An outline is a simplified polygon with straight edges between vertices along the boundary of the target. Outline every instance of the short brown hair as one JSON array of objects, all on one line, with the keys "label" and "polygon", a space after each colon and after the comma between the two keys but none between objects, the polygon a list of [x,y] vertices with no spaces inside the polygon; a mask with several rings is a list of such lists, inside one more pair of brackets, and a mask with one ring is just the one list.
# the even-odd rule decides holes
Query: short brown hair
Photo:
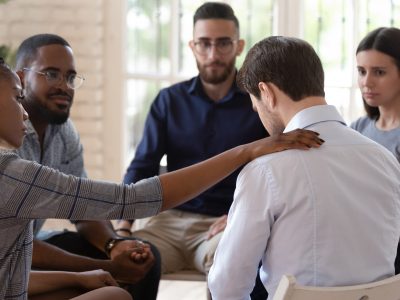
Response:
[{"label": "short brown hair", "polygon": [[238,74],[237,79],[239,87],[245,90],[259,99],[260,93],[258,86],[258,82],[269,82],[274,84],[294,101],[298,101],[306,97],[313,96],[324,96],[324,73],[320,59],[310,44],[300,39],[289,37],[277,36],[274,36],[263,39],[252,47],[246,56],[244,63]]},{"label": "short brown hair", "polygon": [[197,9],[194,15],[193,20],[193,25],[195,25],[198,20],[215,19],[222,19],[230,21],[233,21],[235,25],[237,30],[239,31],[239,22],[233,11],[232,7],[225,3],[219,2],[206,2]]}]

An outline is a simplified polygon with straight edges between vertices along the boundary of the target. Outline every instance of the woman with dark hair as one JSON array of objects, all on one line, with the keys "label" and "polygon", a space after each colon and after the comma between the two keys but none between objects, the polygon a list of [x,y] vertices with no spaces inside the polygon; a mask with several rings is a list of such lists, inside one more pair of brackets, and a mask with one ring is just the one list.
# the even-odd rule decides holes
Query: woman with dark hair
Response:
[{"label": "woman with dark hair", "polygon": [[[356,56],[358,72],[358,82],[362,95],[367,116],[360,118],[350,125],[356,130],[385,147],[394,154],[400,163],[400,29],[383,27],[370,32],[359,44],[356,52]],[[395,274],[400,273],[400,243],[399,245],[395,262]]]},{"label": "woman with dark hair", "polygon": [[400,163],[400,29],[383,27],[370,32],[359,44],[356,52],[356,56],[358,72],[358,82],[362,95],[367,116],[361,118],[351,124],[351,127],[380,144],[384,146],[393,153]]}]

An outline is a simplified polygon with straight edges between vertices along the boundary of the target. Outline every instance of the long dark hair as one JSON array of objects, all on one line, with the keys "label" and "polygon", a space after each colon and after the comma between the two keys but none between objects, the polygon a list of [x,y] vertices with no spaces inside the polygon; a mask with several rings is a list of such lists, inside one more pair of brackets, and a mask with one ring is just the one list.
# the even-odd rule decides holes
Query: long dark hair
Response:
[{"label": "long dark hair", "polygon": [[[376,50],[389,56],[393,58],[400,72],[400,29],[392,27],[382,27],[374,30],[369,33],[362,39],[357,48],[356,54],[362,51],[371,50]],[[368,116],[372,119],[378,119],[380,115],[379,108],[375,107],[369,106],[363,98],[364,107]]]}]

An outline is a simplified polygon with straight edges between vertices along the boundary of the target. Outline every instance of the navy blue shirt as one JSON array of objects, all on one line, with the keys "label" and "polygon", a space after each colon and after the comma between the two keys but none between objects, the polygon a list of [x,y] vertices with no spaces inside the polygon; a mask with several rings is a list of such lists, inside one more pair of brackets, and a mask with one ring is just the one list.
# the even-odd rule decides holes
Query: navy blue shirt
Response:
[{"label": "navy blue shirt", "polygon": [[[199,77],[195,77],[190,80],[182,82],[161,90],[152,104],[145,124],[143,136],[138,146],[135,156],[130,165],[124,178],[124,183],[132,183],[158,174],[160,161],[165,153],[167,156],[167,171],[173,171],[200,162],[236,146],[254,141],[268,135],[257,115],[252,109],[250,97],[234,84],[226,96],[217,102],[213,101],[205,94]],[[202,194],[177,208],[186,211],[216,216],[226,214],[229,210],[233,198],[238,170],[222,181],[209,189]]]}]

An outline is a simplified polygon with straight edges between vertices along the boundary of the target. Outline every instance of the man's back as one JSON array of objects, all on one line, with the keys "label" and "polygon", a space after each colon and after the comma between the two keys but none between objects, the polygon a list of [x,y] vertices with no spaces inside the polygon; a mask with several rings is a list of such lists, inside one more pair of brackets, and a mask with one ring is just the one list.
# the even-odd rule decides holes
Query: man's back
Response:
[{"label": "man's back", "polygon": [[[262,159],[255,164],[263,163],[262,160],[269,160],[265,171],[270,174],[276,184],[277,202],[271,201],[274,207],[274,224],[266,254],[266,264],[269,270],[274,270],[268,282],[274,286],[280,279],[281,275],[288,272],[295,275],[301,283],[317,286],[346,285],[372,281],[395,274],[393,265],[396,254],[396,247],[400,234],[399,195],[400,181],[400,171],[394,158],[381,147],[340,124],[336,124],[338,130],[326,132],[324,128],[330,125],[322,123],[310,128],[318,131],[326,142],[320,150],[311,152],[295,151]],[[291,170],[289,179],[287,170]]]},{"label": "man's back", "polygon": [[[396,160],[389,151],[344,125],[340,119],[336,119],[329,106],[320,106],[303,119],[296,116],[298,122],[291,125],[317,131],[326,142],[320,149],[307,151],[291,150],[262,157],[248,164],[242,171],[238,178],[235,200],[229,214],[228,225],[221,242],[224,247],[224,254],[217,254],[216,265],[226,265],[226,260],[240,259],[241,250],[236,254],[228,253],[227,249],[237,249],[238,244],[249,245],[246,249],[246,263],[241,267],[243,271],[239,275],[235,266],[230,266],[225,271],[230,274],[230,281],[237,282],[249,280],[255,275],[260,257],[263,261],[260,276],[269,293],[273,295],[282,275],[289,274],[294,275],[300,284],[316,286],[332,286],[365,283],[384,278],[394,274],[394,263],[400,232],[400,169]],[[246,289],[232,289],[232,295],[246,294]],[[212,275],[217,279],[221,269],[211,270]]]}]

